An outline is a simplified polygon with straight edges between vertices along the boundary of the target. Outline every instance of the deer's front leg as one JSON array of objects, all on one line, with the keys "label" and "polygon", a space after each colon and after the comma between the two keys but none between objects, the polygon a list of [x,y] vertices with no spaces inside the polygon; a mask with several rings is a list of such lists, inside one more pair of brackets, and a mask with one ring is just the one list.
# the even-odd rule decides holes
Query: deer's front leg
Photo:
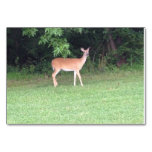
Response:
[{"label": "deer's front leg", "polygon": [[74,71],[74,86],[76,86],[76,71]]},{"label": "deer's front leg", "polygon": [[81,78],[81,76],[79,72],[80,71],[76,71],[77,76],[78,75],[81,85],[82,87],[83,85]]}]

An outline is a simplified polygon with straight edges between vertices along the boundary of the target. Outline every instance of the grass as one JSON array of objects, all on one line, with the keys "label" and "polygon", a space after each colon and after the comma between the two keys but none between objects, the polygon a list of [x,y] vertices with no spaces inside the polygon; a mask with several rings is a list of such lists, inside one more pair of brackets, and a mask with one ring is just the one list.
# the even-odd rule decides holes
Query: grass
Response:
[{"label": "grass", "polygon": [[16,80],[14,76],[12,78],[11,73],[8,73],[7,78],[7,124],[144,124],[144,81],[143,70],[136,70],[128,71],[120,70],[116,72],[95,73],[89,74],[82,74],[82,79],[85,87],[81,87],[77,77],[77,85],[75,88],[73,85],[73,73],[71,72],[64,74],[58,75],[57,78],[59,85],[57,88],[53,88],[52,78],[45,78],[41,76],[35,75],[23,77]]}]

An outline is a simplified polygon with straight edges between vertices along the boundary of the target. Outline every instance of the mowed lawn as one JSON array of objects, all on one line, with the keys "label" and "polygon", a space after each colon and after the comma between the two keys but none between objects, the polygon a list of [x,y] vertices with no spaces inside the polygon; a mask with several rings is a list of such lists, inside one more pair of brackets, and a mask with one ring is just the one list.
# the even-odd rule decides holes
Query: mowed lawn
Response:
[{"label": "mowed lawn", "polygon": [[57,78],[59,85],[56,89],[53,86],[52,79],[50,78],[33,77],[29,79],[23,79],[15,80],[7,79],[7,124],[144,124],[144,116],[145,112],[144,108],[144,76],[143,71],[129,71],[107,72],[95,74],[94,73],[86,74],[81,74],[84,85],[82,88],[77,77],[77,86],[73,87],[73,71],[65,74],[58,75]]}]

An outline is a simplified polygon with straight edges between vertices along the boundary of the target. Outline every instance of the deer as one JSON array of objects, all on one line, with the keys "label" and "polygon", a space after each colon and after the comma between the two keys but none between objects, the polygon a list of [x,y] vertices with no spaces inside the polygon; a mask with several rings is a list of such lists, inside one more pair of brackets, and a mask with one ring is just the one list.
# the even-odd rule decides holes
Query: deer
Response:
[{"label": "deer", "polygon": [[81,78],[80,71],[85,63],[87,58],[89,55],[89,53],[90,47],[85,50],[84,48],[80,48],[80,49],[83,53],[83,56],[80,58],[56,58],[52,60],[51,64],[54,72],[52,73],[53,83],[55,88],[58,84],[56,78],[56,76],[61,70],[66,71],[73,71],[74,73],[74,86],[76,86],[76,76],[78,76],[81,86],[83,86],[82,80]]}]

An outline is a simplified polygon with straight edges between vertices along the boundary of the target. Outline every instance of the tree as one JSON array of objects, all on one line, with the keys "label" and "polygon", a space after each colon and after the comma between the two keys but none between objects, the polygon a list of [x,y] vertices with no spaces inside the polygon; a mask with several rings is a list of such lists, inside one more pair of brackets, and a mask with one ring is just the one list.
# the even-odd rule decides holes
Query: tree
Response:
[{"label": "tree", "polygon": [[[67,32],[67,30],[63,28],[44,28],[44,34],[41,35],[38,43],[39,45],[43,44],[41,45],[46,45],[47,43],[48,47],[53,47],[53,51],[54,57],[60,55],[64,57],[67,57],[71,53],[69,49],[69,43],[67,41],[66,37],[64,36],[65,32]],[[30,39],[30,37],[34,37],[36,34],[38,30],[37,28],[27,28],[23,29],[23,36],[27,35]],[[82,28],[72,29],[71,27],[68,31],[69,32],[77,32],[81,33],[82,32]]]},{"label": "tree", "polygon": [[136,63],[143,64],[143,43],[144,45],[143,36],[144,32],[143,28],[7,28],[7,61],[8,65],[18,66],[20,67],[34,65],[36,71],[40,71],[41,69],[45,69],[45,67],[50,67],[50,63],[53,58],[58,56],[63,57],[80,57],[82,54],[80,50],[81,47],[86,48],[91,47],[90,56],[86,64],[89,70],[93,67],[107,66],[111,64],[119,66],[123,63],[127,63],[131,66],[134,62]]}]

